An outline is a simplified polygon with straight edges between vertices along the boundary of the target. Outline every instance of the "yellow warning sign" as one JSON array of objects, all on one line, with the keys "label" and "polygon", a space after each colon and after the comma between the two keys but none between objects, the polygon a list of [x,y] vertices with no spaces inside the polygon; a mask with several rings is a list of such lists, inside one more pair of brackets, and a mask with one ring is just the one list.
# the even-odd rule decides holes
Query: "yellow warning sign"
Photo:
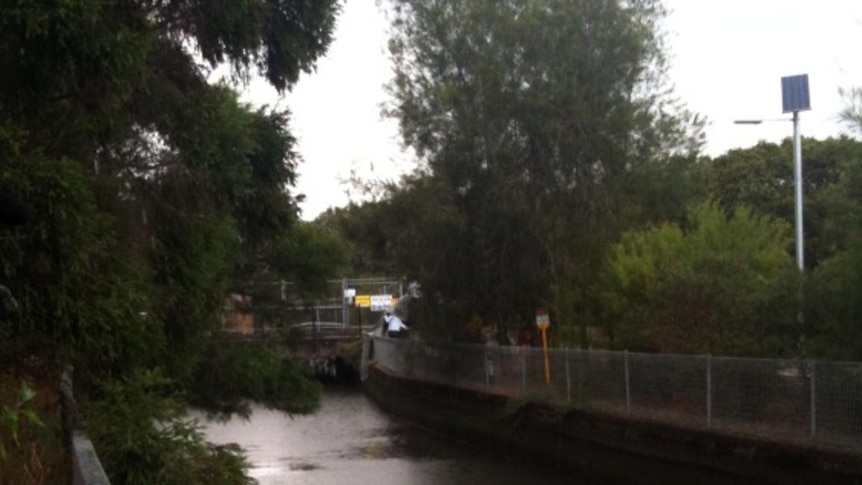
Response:
[{"label": "yellow warning sign", "polygon": [[355,295],[355,306],[362,308],[366,308],[371,306],[371,295]]},{"label": "yellow warning sign", "polygon": [[399,298],[388,295],[356,295],[354,298],[354,306],[361,308],[370,308],[374,311],[384,311],[397,305]]}]

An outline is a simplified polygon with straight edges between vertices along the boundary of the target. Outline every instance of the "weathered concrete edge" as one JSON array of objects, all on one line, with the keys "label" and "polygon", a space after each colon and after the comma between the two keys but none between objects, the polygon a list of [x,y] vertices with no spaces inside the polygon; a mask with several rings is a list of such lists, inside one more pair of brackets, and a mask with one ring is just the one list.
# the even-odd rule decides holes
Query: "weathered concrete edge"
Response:
[{"label": "weathered concrete edge", "polygon": [[81,431],[74,431],[72,436],[71,449],[73,457],[74,475],[73,485],[109,485],[109,481],[105,473],[92,443],[88,437]]},{"label": "weathered concrete edge", "polygon": [[61,383],[61,392],[64,432],[72,456],[73,468],[73,485],[111,485],[101,464],[92,442],[86,434],[78,417],[72,382],[72,368],[67,368],[62,372]]},{"label": "weathered concrete edge", "polygon": [[501,397],[389,374],[371,365],[365,383],[366,392],[385,410],[427,425],[483,448],[543,463],[594,479],[601,476],[608,483],[662,484],[666,483],[733,484],[862,484],[862,464],[858,458],[832,454],[814,449],[788,447],[747,439],[635,421],[576,410],[561,410],[535,403],[513,403]]}]

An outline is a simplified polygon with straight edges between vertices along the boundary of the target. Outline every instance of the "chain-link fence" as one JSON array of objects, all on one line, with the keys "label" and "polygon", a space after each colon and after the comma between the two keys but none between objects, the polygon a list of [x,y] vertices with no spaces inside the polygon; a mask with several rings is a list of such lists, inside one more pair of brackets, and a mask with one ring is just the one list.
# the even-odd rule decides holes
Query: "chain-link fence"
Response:
[{"label": "chain-link fence", "polygon": [[546,355],[542,348],[488,345],[428,344],[417,341],[368,336],[362,364],[372,363],[389,373],[522,399],[542,400],[561,407],[589,410],[695,429],[711,429],[724,433],[759,438],[783,443],[862,452],[862,363],[852,363],[718,357],[703,355],[674,355],[571,349],[549,349]]},{"label": "chain-link fence", "polygon": [[374,277],[370,278],[347,278],[327,281],[326,286],[312,294],[304,293],[297,284],[287,281],[254,281],[243,284],[225,301],[225,330],[244,333],[270,333],[275,329],[286,329],[290,327],[304,328],[314,326],[325,328],[337,326],[348,327],[369,328],[379,324],[381,312],[364,306],[357,306],[352,298],[348,296],[348,289],[355,295],[386,295],[401,296],[404,285],[400,279],[391,277]]}]

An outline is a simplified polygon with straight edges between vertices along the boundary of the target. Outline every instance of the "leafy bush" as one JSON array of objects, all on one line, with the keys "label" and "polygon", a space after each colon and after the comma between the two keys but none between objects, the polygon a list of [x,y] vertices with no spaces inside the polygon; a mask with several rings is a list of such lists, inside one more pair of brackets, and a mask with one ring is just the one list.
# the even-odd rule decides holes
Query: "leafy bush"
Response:
[{"label": "leafy bush", "polygon": [[30,366],[26,369],[20,367],[13,373],[0,372],[0,485],[67,485],[69,476],[68,459],[62,441],[61,422],[59,412],[58,379],[37,366]]},{"label": "leafy bush", "polygon": [[0,410],[0,459],[4,460],[7,459],[7,446],[2,438],[2,434],[8,432],[12,442],[16,448],[20,446],[19,434],[21,426],[26,423],[42,427],[45,425],[36,412],[30,406],[32,401],[35,396],[35,392],[26,384],[22,384],[19,390],[17,398],[11,406],[3,406]]},{"label": "leafy bush", "polygon": [[221,415],[236,413],[246,417],[250,415],[249,401],[254,401],[271,408],[293,413],[311,413],[319,407],[322,386],[315,381],[295,362],[282,356],[277,345],[268,346],[251,343],[237,343],[232,346],[213,344],[209,346],[205,357],[196,369],[191,390],[191,404]]},{"label": "leafy bush", "polygon": [[795,324],[796,272],[787,251],[789,228],[783,222],[754,215],[744,207],[737,209],[730,218],[713,203],[707,202],[691,208],[686,227],[669,224],[643,231],[626,233],[620,242],[612,248],[604,283],[603,304],[607,315],[606,328],[616,347],[634,350],[645,350],[743,355],[772,355],[788,353],[794,349],[799,329]]},{"label": "leafy bush", "polygon": [[237,446],[214,446],[206,442],[196,421],[184,418],[186,409],[183,401],[173,394],[174,384],[158,370],[141,370],[121,379],[106,382],[99,386],[96,398],[86,406],[88,430],[112,483],[131,485],[222,485],[255,483],[247,475],[248,463]]}]

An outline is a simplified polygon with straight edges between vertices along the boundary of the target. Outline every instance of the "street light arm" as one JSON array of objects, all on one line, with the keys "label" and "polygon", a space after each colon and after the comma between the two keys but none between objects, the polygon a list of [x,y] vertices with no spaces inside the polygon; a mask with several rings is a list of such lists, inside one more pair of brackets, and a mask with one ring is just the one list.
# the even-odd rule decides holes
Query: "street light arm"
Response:
[{"label": "street light arm", "polygon": [[765,122],[788,122],[793,121],[793,118],[783,118],[774,118],[752,119],[745,119],[733,120],[734,124],[749,125],[759,125]]},{"label": "street light arm", "polygon": [[734,120],[734,124],[749,125],[758,125],[763,123],[763,120],[755,119],[745,119],[741,120]]}]

